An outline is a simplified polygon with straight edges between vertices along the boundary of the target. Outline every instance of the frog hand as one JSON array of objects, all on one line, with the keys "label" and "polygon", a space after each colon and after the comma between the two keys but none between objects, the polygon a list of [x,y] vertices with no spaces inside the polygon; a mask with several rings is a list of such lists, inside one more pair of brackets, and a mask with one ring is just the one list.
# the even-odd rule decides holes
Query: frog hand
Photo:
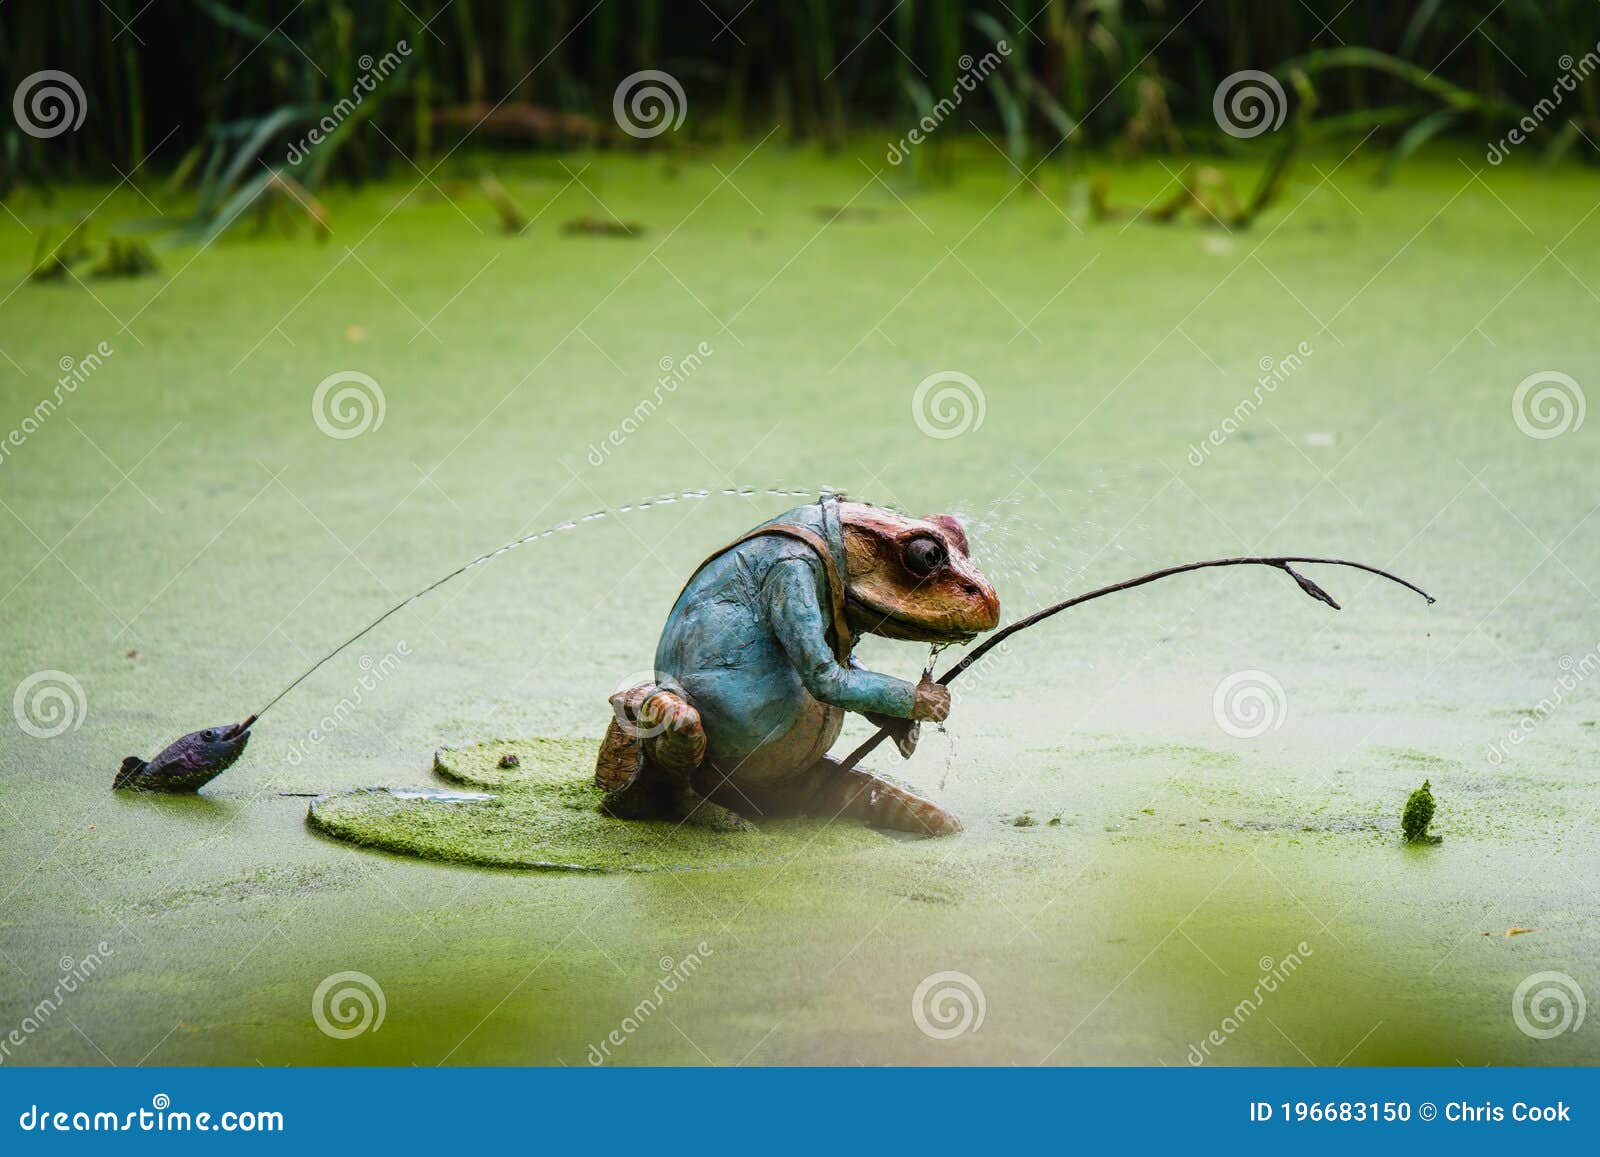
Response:
[{"label": "frog hand", "polygon": [[916,749],[920,734],[920,723],[921,722],[867,711],[863,716],[875,726],[888,732],[903,758],[909,759]]}]

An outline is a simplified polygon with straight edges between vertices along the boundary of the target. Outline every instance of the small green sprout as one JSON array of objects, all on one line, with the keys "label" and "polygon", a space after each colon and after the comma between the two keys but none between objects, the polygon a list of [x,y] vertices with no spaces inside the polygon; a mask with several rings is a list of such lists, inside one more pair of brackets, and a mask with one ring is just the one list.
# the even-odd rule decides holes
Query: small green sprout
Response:
[{"label": "small green sprout", "polygon": [[1428,834],[1428,829],[1435,812],[1436,805],[1431,790],[1431,781],[1425,780],[1422,786],[1409,795],[1402,816],[1402,830],[1405,841],[1409,843],[1439,843],[1442,838]]}]

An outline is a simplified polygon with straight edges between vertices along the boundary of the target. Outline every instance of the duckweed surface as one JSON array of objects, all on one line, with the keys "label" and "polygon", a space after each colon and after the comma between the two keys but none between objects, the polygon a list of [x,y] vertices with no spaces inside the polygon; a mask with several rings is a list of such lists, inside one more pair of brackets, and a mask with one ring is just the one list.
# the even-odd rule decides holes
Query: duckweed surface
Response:
[{"label": "duckweed surface", "polygon": [[[14,429],[100,341],[115,349],[0,466],[0,1035],[32,1016],[70,958],[105,963],[5,1064],[586,1064],[586,1056],[689,951],[705,964],[608,1064],[1184,1064],[1255,987],[1266,958],[1305,961],[1205,1064],[1556,1064],[1600,1061],[1594,1006],[1600,990],[1600,679],[1561,684],[1593,666],[1600,561],[1596,173],[1586,166],[1541,170],[1532,151],[1489,170],[1474,149],[1414,157],[1386,187],[1371,183],[1380,151],[1311,153],[1257,230],[1064,221],[1080,163],[1051,161],[1022,183],[985,140],[952,141],[955,180],[931,185],[883,169],[880,140],[825,159],[779,137],[721,152],[495,159],[495,171],[535,222],[520,238],[498,233],[465,149],[433,178],[327,189],[332,242],[241,227],[204,249],[162,250],[159,276],[21,285],[38,237],[93,209],[105,226],[148,216],[164,181],[13,199],[0,220],[0,433]],[[1070,594],[1174,563],[1231,553],[1356,557],[1420,582],[1439,604],[1335,571],[1312,573],[1346,609],[1318,607],[1275,574],[1198,574],[1087,605],[1026,633],[959,682],[947,737],[929,729],[912,761],[881,748],[871,762],[955,810],[967,831],[947,841],[763,824],[761,854],[717,870],[505,872],[366,849],[307,830],[307,797],[387,783],[502,797],[447,806],[461,825],[511,791],[478,763],[461,783],[431,773],[431,753],[497,735],[567,737],[584,772],[618,681],[649,666],[660,626],[689,571],[711,550],[795,502],[762,489],[828,485],[913,512],[955,510],[1010,619]],[[579,525],[482,566],[393,618],[271,709],[241,761],[194,798],[125,798],[107,789],[119,760],[248,711],[376,613],[485,549],[570,519]],[[337,1041],[317,1030],[308,1003],[322,978],[351,969],[372,976],[388,998],[383,1031]],[[1564,970],[1589,994],[1584,1029],[1537,1041],[1518,1029],[1509,1002],[1525,976]],[[935,1041],[916,1028],[908,1003],[923,978],[952,969],[975,979],[988,1004],[982,1030]],[[1555,369],[1588,391],[1589,420],[1558,438],[1529,438],[1510,408],[1519,381]],[[343,440],[319,430],[310,407],[318,382],[343,370],[371,375],[388,401],[382,425]],[[12,725],[13,690],[49,669],[71,673],[85,693],[78,727],[41,739]],[[929,438],[910,411],[918,382],[954,369],[982,386],[983,421],[956,438]],[[1246,738],[1218,726],[1213,694],[1236,672],[1266,672],[1283,692],[1276,725]],[[1159,161],[1083,160],[1113,169],[1118,202],[1153,204],[1173,178]],[[1439,847],[1402,844],[1399,805],[1427,777],[1439,797]],[[598,198],[648,231],[634,242],[561,233]],[[867,638],[857,652],[870,667],[915,678],[925,649]],[[1265,369],[1304,344],[1313,351],[1241,420]],[[585,522],[587,512],[691,488],[717,493]],[[669,394],[657,381],[703,341],[714,351]]]},{"label": "duckweed surface", "polygon": [[[592,781],[597,743],[537,737],[438,750],[434,770],[446,781],[495,789],[492,793],[393,788],[366,788],[317,798],[308,809],[308,822],[319,831],[357,845],[433,860],[500,868],[584,871],[638,871],[726,867],[779,861],[802,852],[838,857],[869,848],[890,838],[854,823],[827,824],[802,820],[763,821],[756,832],[717,832],[685,822],[617,820],[598,810],[601,794]],[[519,766],[507,769],[499,765],[506,752],[518,755]]]}]

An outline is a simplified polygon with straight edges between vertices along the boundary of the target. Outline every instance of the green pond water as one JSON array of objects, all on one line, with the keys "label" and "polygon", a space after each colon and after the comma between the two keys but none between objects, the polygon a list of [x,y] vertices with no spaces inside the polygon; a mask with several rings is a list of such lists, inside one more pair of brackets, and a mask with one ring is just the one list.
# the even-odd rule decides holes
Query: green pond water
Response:
[{"label": "green pond water", "polygon": [[[105,224],[153,213],[134,191],[84,188],[16,202],[0,226],[0,437],[53,392],[63,359],[113,351],[0,461],[0,690],[47,670],[71,674],[85,705],[58,737],[0,715],[0,1039],[4,1064],[874,1063],[1547,1064],[1600,1060],[1597,1019],[1542,1040],[1519,1029],[1512,995],[1541,971],[1600,994],[1600,733],[1596,423],[1534,439],[1512,417],[1517,384],[1545,370],[1600,384],[1595,175],[1432,154],[1374,188],[1375,154],[1313,156],[1254,231],[1075,221],[1067,172],[1047,164],[1039,193],[1017,188],[984,142],[961,146],[955,182],[923,188],[881,167],[879,145],[830,160],[772,142],[668,163],[651,155],[498,163],[497,173],[534,221],[509,238],[461,171],[328,193],[332,240],[241,227],[207,249],[167,248],[154,278],[19,283],[38,233],[96,205]],[[1010,618],[1066,594],[1187,559],[1244,553],[1337,554],[1393,568],[1438,596],[1437,606],[1357,572],[1313,571],[1345,608],[1335,614],[1271,571],[1203,572],[1089,605],[1028,633],[960,685],[948,737],[930,730],[911,762],[884,751],[875,762],[959,812],[966,834],[935,842],[864,831],[773,834],[783,854],[706,869],[562,874],[467,867],[359,848],[307,828],[309,796],[376,785],[444,788],[432,752],[497,737],[599,738],[612,689],[649,665],[660,624],[686,575],[708,551],[796,501],[758,491],[828,485],[912,512],[961,512]],[[242,760],[195,799],[112,795],[117,762],[256,709],[319,654],[397,599],[494,544],[655,493],[745,486],[759,493],[683,500],[580,524],[478,569],[386,623],[271,710]],[[353,439],[326,436],[312,414],[317,385],[342,370],[370,375],[384,393],[383,421]],[[928,437],[912,414],[917,384],[941,370],[966,373],[982,388],[982,423],[953,438]],[[319,1029],[312,1002],[349,971],[382,989],[382,1025],[346,1039]],[[1239,672],[1267,690],[1267,728],[1252,738],[1219,727],[1213,696]],[[919,1027],[914,996],[954,983],[984,1016],[948,1039]],[[1437,798],[1437,847],[1403,846],[1399,811],[1425,777]],[[1157,163],[1107,166],[1117,202],[1145,204],[1169,179]],[[610,213],[646,228],[635,238],[562,235],[562,221]],[[868,639],[867,663],[912,678],[925,649]],[[1298,363],[1235,422],[1264,369],[1298,351]],[[1488,752],[1544,700],[1549,710],[1498,762]],[[700,363],[665,390],[657,379],[699,349]],[[93,975],[41,1009],[92,956]]]}]

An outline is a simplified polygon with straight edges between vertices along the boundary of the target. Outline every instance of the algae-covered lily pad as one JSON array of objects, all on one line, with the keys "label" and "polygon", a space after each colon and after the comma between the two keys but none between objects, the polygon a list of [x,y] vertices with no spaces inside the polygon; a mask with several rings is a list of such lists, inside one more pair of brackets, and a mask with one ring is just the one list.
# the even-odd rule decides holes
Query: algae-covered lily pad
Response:
[{"label": "algae-covered lily pad", "polygon": [[441,748],[434,753],[434,771],[445,779],[476,788],[498,789],[507,787],[544,785],[553,788],[568,785],[590,786],[598,744],[588,740],[539,737],[527,739],[491,741],[460,748]]},{"label": "algae-covered lily pad", "polygon": [[728,867],[786,860],[801,853],[834,858],[877,846],[887,837],[856,823],[815,819],[760,820],[754,832],[726,832],[673,821],[624,821],[599,811],[601,794],[591,781],[598,744],[583,740],[534,738],[496,741],[436,752],[435,772],[453,786],[369,788],[317,797],[310,805],[307,822],[320,832],[358,845],[431,860],[502,868],[606,872]]}]

